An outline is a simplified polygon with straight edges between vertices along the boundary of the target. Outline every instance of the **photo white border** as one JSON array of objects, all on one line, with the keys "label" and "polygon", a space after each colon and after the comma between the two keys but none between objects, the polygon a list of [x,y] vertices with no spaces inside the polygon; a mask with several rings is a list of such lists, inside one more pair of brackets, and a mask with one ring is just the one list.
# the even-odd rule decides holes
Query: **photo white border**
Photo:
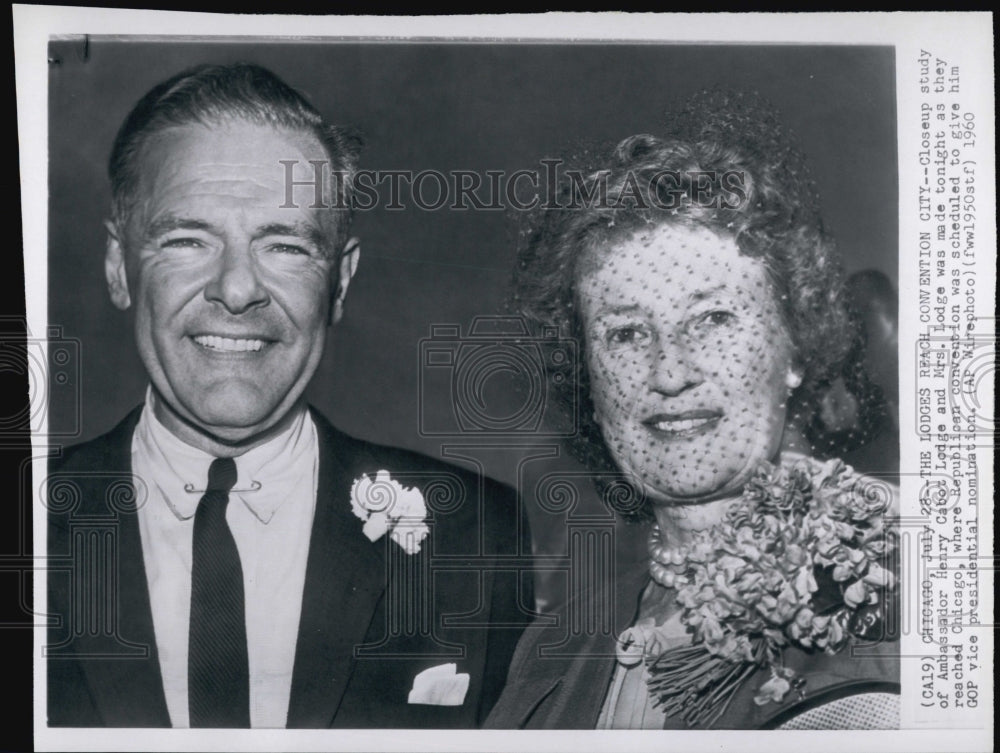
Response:
[{"label": "photo white border", "polygon": [[[995,292],[995,222],[995,183],[992,13],[667,14],[606,13],[427,17],[364,17],[243,15],[16,5],[13,9],[28,329],[35,337],[46,332],[47,296],[47,46],[51,36],[91,34],[161,37],[212,37],[271,37],[278,27],[283,39],[432,40],[519,42],[588,41],[745,44],[886,44],[896,47],[899,171],[899,249],[916,248],[915,212],[917,180],[905,155],[913,155],[919,137],[917,119],[910,115],[918,98],[915,59],[923,47],[962,66],[963,98],[976,108],[981,126],[979,137],[989,145],[989,163],[980,174],[979,249],[993,249],[994,261],[978,290]],[[666,745],[683,751],[868,750],[889,752],[984,750],[993,748],[992,691],[982,699],[983,729],[905,729],[897,731],[774,732],[734,731],[707,732],[575,731],[532,732],[373,730],[64,730],[45,727],[45,671],[39,656],[45,630],[35,629],[35,743],[37,750],[391,750],[395,751],[540,749],[556,751],[603,750],[662,751]],[[911,344],[916,342],[916,323],[900,317],[900,417],[915,416]],[[916,295],[916,265],[900,264],[899,279],[901,308]],[[913,462],[914,435],[901,426],[901,468]],[[916,504],[917,480],[902,478],[903,505]],[[992,500],[992,465],[983,464],[981,499]],[[35,579],[36,614],[45,614],[44,577]],[[45,552],[45,528],[35,515],[34,552]],[[904,709],[917,680],[903,662]],[[44,448],[35,447],[34,479],[46,476]],[[992,615],[992,570],[988,589],[981,584],[982,613]],[[977,303],[992,315],[993,299]],[[980,522],[982,531],[992,531],[992,519]],[[992,633],[987,629],[989,648],[992,663]],[[992,506],[980,509],[992,517]]]}]

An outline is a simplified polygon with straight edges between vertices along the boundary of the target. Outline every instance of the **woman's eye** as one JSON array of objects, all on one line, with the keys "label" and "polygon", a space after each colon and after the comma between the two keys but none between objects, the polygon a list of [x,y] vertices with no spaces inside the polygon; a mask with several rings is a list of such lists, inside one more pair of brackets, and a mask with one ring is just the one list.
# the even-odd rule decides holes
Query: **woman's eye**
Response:
[{"label": "woman's eye", "polygon": [[724,326],[733,322],[736,318],[734,314],[728,311],[721,310],[717,310],[706,313],[697,320],[698,327],[712,328]]},{"label": "woman's eye", "polygon": [[639,343],[643,341],[646,335],[641,328],[633,326],[622,326],[609,330],[606,335],[606,342],[611,347],[630,345]]}]

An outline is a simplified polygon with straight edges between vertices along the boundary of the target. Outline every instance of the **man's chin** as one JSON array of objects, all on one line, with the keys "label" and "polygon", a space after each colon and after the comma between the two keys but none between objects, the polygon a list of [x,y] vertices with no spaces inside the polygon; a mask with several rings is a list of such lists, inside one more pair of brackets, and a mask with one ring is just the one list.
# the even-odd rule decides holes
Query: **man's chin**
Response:
[{"label": "man's chin", "polygon": [[185,407],[179,411],[169,400],[159,398],[156,412],[159,418],[171,428],[179,429],[185,433],[196,432],[221,443],[235,446],[252,442],[281,425],[291,412],[297,401],[278,402],[261,400],[261,395],[241,390],[231,390],[199,395],[189,403],[179,402]]}]

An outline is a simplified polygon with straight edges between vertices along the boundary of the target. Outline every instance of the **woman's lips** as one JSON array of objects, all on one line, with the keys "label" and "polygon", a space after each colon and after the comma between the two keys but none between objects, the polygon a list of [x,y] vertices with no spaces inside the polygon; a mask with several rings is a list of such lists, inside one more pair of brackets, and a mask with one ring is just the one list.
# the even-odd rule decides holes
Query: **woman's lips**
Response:
[{"label": "woman's lips", "polygon": [[652,433],[669,438],[680,438],[696,436],[711,430],[718,424],[723,415],[721,411],[711,410],[694,410],[676,414],[657,414],[649,417],[642,422]]}]

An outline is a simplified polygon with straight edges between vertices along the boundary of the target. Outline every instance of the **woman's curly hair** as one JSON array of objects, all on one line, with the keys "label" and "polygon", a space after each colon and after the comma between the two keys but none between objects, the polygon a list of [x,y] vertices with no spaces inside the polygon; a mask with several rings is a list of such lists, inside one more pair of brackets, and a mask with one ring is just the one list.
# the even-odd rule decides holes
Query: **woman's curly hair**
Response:
[{"label": "woman's curly hair", "polygon": [[803,378],[796,404],[836,373],[853,340],[844,298],[841,266],[834,244],[822,226],[816,189],[800,152],[769,106],[754,95],[704,91],[684,109],[668,116],[665,136],[639,135],[628,137],[611,150],[590,150],[568,164],[555,199],[530,216],[520,247],[511,303],[539,331],[557,331],[581,344],[580,357],[548,368],[549,393],[558,406],[575,409],[576,435],[569,441],[572,452],[595,474],[603,475],[617,471],[593,414],[585,352],[586,344],[576,293],[577,282],[594,251],[607,250],[641,228],[663,224],[702,227],[733,238],[744,255],[760,259],[768,271]]}]

